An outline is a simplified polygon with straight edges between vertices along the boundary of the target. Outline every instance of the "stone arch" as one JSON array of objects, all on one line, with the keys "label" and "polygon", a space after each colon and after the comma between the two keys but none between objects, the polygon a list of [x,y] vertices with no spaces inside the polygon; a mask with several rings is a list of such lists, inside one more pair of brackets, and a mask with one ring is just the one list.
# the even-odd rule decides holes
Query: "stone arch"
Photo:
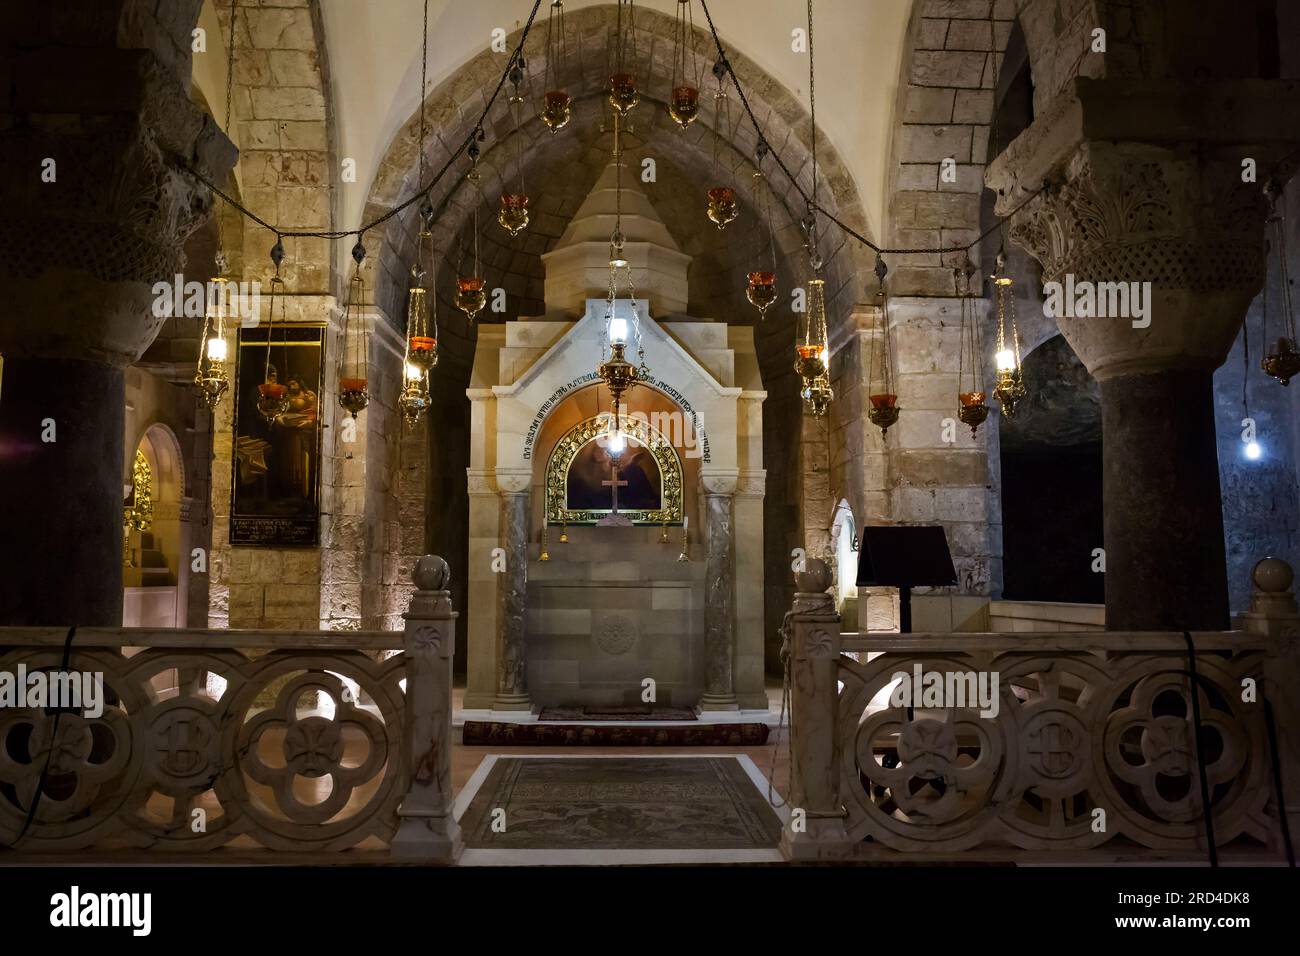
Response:
[{"label": "stone arch", "polygon": [[[824,510],[815,473],[828,452],[821,446],[792,455],[788,436],[805,434],[798,378],[791,369],[796,326],[788,293],[809,277],[799,221],[807,213],[803,201],[768,159],[764,169],[772,186],[778,280],[784,298],[760,324],[744,296],[744,273],[768,261],[767,236],[742,233],[757,219],[749,178],[757,138],[732,92],[736,137],[718,148],[722,166],[734,176],[742,204],[741,219],[720,236],[704,216],[704,180],[712,177],[717,124],[712,98],[712,77],[706,73],[701,118],[685,133],[671,127],[666,111],[673,17],[649,10],[637,10],[638,47],[655,66],[632,117],[629,156],[650,152],[657,159],[660,188],[649,196],[682,249],[692,256],[689,311],[736,324],[753,324],[764,389],[764,465],[772,492],[764,499],[765,550],[785,567],[791,548],[805,545],[804,507]],[[600,129],[607,78],[605,48],[616,8],[608,4],[566,12],[571,42],[568,74],[560,79],[574,100],[572,123],[553,137],[530,110],[523,125],[526,188],[533,200],[533,225],[512,242],[492,222],[502,182],[512,176],[517,153],[504,96],[484,122],[481,198],[464,188],[468,161],[462,158],[433,194],[442,356],[430,386],[450,436],[469,433],[469,401],[464,397],[478,330],[450,307],[451,275],[477,209],[490,241],[481,248],[489,285],[506,287],[511,304],[507,316],[543,311],[541,254],[551,247],[609,159],[610,137]],[[428,137],[425,170],[439,170],[471,130],[502,70],[503,58],[486,51],[470,60],[424,99]],[[802,103],[742,52],[727,50],[770,144],[806,191],[811,191],[811,120]],[[827,302],[833,335],[874,283],[874,256],[835,227],[824,223],[820,249],[826,264]],[[378,305],[400,329],[404,322],[406,284],[418,229],[418,210],[411,206],[382,226],[382,250],[369,265]],[[370,188],[363,218],[368,222],[390,211],[417,190],[419,112],[397,132]],[[864,206],[848,168],[824,135],[818,137],[819,193],[824,207],[865,236],[870,234]],[[468,457],[446,443],[432,444],[433,494],[453,503],[430,515],[430,528],[469,512],[462,480],[440,485],[437,473],[464,474]],[[545,68],[544,29],[530,36],[527,53],[530,104],[540,97]],[[776,579],[765,598],[768,632],[774,633],[792,593],[792,583]],[[717,57],[711,36],[698,28],[692,39],[705,65]],[[461,541],[444,541],[434,529],[429,545],[443,555],[462,552]],[[769,666],[779,666],[775,642],[769,652]]]}]

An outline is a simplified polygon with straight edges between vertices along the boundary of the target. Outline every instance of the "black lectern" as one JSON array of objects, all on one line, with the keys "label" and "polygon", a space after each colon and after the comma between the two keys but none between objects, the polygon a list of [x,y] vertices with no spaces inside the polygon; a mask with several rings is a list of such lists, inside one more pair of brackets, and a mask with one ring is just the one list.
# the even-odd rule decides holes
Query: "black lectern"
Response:
[{"label": "black lectern", "polygon": [[900,632],[909,634],[912,629],[911,588],[915,586],[932,587],[955,585],[957,581],[944,531],[941,526],[869,526],[863,528],[856,583],[860,585],[898,587],[900,596]]}]

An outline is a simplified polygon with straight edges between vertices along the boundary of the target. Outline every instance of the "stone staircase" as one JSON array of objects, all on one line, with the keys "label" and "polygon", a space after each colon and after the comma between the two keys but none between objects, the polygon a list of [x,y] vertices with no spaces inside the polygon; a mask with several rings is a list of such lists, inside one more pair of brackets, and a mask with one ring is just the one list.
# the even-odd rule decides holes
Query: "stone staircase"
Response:
[{"label": "stone staircase", "polygon": [[175,584],[165,557],[158,548],[153,533],[146,531],[130,531],[132,566],[124,568],[124,587],[165,587]]}]

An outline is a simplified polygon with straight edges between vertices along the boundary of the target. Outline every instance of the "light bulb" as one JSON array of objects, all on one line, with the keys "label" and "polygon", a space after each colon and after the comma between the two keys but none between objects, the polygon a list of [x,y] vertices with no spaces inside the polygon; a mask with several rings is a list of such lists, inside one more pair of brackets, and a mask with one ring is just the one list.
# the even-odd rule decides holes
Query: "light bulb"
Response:
[{"label": "light bulb", "polygon": [[420,380],[423,374],[422,370],[410,362],[405,362],[405,379],[410,382],[415,382]]},{"label": "light bulb", "polygon": [[1014,352],[1008,349],[1005,349],[996,353],[995,358],[996,369],[1000,372],[1006,372],[1013,371],[1016,366]]},{"label": "light bulb", "polygon": [[828,347],[823,347],[820,354],[820,357],[823,367],[829,371],[829,351]]},{"label": "light bulb", "polygon": [[628,323],[626,319],[620,318],[612,318],[610,322],[610,340],[612,344],[626,344],[628,333]]},{"label": "light bulb", "polygon": [[1248,459],[1255,460],[1261,457],[1262,450],[1257,441],[1250,441],[1245,448],[1245,455]]},{"label": "light bulb", "polygon": [[607,448],[611,456],[616,457],[620,456],[626,448],[626,442],[625,437],[620,430],[613,433],[608,439]]},{"label": "light bulb", "polygon": [[225,362],[227,358],[227,344],[224,338],[214,336],[207,341],[206,351],[209,361],[218,362]]}]

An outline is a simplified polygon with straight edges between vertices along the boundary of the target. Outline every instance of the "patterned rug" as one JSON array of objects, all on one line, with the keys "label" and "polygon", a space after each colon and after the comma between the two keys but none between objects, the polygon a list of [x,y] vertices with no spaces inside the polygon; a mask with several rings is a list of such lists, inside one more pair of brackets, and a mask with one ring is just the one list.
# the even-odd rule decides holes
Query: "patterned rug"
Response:
[{"label": "patterned rug", "polygon": [[[549,758],[499,757],[460,821],[467,847],[490,849],[764,849],[778,845],[782,825],[761,792],[735,757],[595,758]],[[504,809],[504,832],[493,832],[494,809]]]},{"label": "patterned rug", "polygon": [[538,721],[561,722],[604,721],[695,721],[699,718],[694,710],[684,708],[662,707],[600,707],[573,706],[569,707],[543,707],[538,716]]},{"label": "patterned rug", "polygon": [[760,723],[692,724],[685,723],[671,726],[622,726],[611,724],[601,726],[549,723],[518,724],[505,722],[466,721],[463,726],[462,744],[466,746],[621,746],[674,747],[697,746],[758,746],[767,742],[769,731],[767,725]]}]

